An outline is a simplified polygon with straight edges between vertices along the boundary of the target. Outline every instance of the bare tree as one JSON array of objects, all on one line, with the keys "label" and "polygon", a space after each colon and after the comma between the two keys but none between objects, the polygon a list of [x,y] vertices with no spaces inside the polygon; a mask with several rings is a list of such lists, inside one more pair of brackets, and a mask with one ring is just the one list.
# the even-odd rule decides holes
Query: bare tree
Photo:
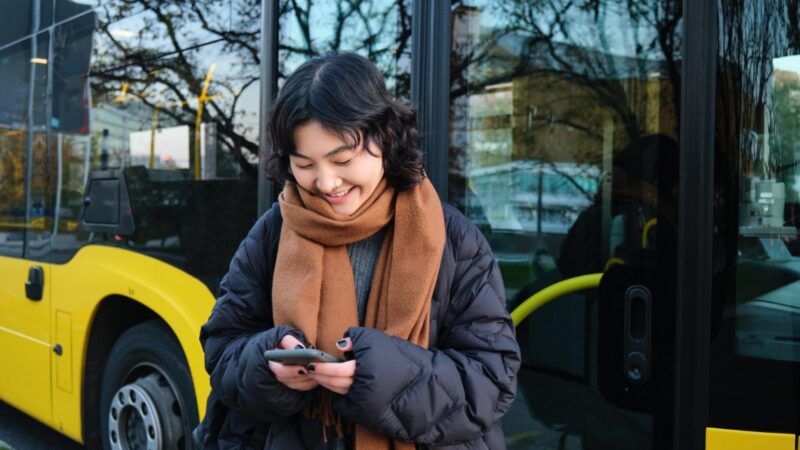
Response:
[{"label": "bare tree", "polygon": [[[256,128],[246,125],[245,114],[253,114],[240,109],[241,97],[259,80],[260,4],[259,0],[238,0],[224,3],[211,0],[187,0],[164,1],[142,0],[115,0],[104,5],[99,18],[99,39],[95,46],[91,88],[96,99],[112,101],[123,93],[138,103],[158,112],[158,120],[176,125],[188,125],[194,130],[198,114],[202,121],[216,123],[219,140],[234,157],[242,171],[251,177],[255,177],[258,146],[255,136]],[[227,56],[224,68],[210,77],[210,65],[220,55]],[[128,35],[120,38],[120,27],[135,26],[135,31],[126,29]],[[203,97],[204,85],[209,85],[207,95]],[[128,106],[121,102],[120,108]]]},{"label": "bare tree", "polygon": [[[344,0],[340,1],[282,0],[279,4],[281,31],[279,42],[279,78],[284,78],[304,60],[333,51],[355,51],[365,56],[377,65],[386,78],[388,87],[396,97],[408,99],[410,87],[410,52],[411,20],[409,0]],[[296,28],[299,32],[287,31]]]},{"label": "bare tree", "polygon": [[[510,123],[502,125],[513,129],[513,158],[540,160],[554,170],[558,161],[601,166],[603,154],[598,150],[607,138],[607,121],[612,120],[614,148],[620,148],[647,133],[660,132],[677,137],[680,105],[680,61],[682,2],[675,0],[628,1],[624,0],[495,0],[478,9],[473,2],[454,1],[454,50],[451,57],[452,133],[461,133],[473,126],[469,115],[459,111],[467,108],[464,98],[509,89],[513,80],[513,108]],[[452,143],[450,182],[462,196],[466,186],[462,143]],[[588,199],[594,196],[572,177],[563,174],[568,183]],[[656,124],[648,123],[653,115],[659,118]],[[485,117],[480,119],[485,126],[492,126]],[[647,97],[658,95],[654,102]],[[459,20],[476,24],[459,24]]]},{"label": "bare tree", "polygon": [[[524,75],[544,79],[555,77],[587,92],[587,101],[612,109],[625,128],[630,142],[643,133],[643,115],[637,108],[641,102],[632,101],[628,80],[646,80],[656,73],[670,82],[675,113],[679,110],[680,81],[679,56],[681,37],[679,26],[682,15],[682,2],[653,0],[635,2],[611,0],[570,1],[558,0],[514,0],[493,2],[491,10],[499,25],[481,37],[480,41],[467,51],[453,57],[453,80],[451,96],[457,97],[478,86],[490,85]],[[541,117],[536,119],[549,125],[556,121],[598,138],[598,132],[574,122],[570,113],[559,117]],[[620,56],[621,46],[630,46],[633,56]],[[481,66],[500,68],[493,70],[480,70]],[[469,74],[473,79],[467,79],[463,74]],[[574,99],[565,98],[563,103]]]}]

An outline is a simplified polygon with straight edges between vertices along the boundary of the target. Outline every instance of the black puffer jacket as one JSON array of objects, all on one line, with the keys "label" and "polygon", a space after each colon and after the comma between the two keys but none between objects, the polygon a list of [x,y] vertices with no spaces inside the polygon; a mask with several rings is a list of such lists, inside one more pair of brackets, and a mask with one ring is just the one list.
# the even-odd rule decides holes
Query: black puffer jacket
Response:
[{"label": "black puffer jacket", "polygon": [[[389,437],[417,444],[417,448],[472,449],[505,449],[504,437],[499,422],[514,400],[520,356],[511,321],[504,307],[504,292],[500,272],[484,237],[464,216],[452,207],[444,206],[447,240],[432,302],[429,350],[373,329],[358,327],[348,329],[357,366],[353,384],[347,396],[336,396],[333,406],[343,417]],[[304,418],[302,412],[310,402],[311,394],[290,389],[278,382],[261,356],[264,350],[275,347],[288,332],[304,341],[301,331],[284,326],[273,327],[271,304],[272,275],[282,219],[276,204],[257,222],[238,249],[221,284],[221,295],[208,322],[201,329],[201,339],[212,387],[205,419],[194,435],[208,449],[258,448],[288,450],[315,449],[321,446],[322,432],[318,421]]]}]

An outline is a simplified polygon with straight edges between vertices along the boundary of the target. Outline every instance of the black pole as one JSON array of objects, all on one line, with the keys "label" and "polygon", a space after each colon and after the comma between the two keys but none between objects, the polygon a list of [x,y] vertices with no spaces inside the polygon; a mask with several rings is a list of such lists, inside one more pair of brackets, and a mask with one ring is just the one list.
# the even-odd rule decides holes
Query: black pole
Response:
[{"label": "black pole", "polygon": [[450,0],[415,0],[413,5],[412,24],[412,51],[411,102],[418,112],[418,128],[424,137],[423,150],[427,174],[442,199],[447,200],[449,132],[449,108],[451,31],[451,19]]},{"label": "black pole", "polygon": [[705,430],[708,422],[710,338],[712,282],[713,221],[715,94],[717,34],[717,0],[683,0],[684,26],[681,107],[678,225],[676,320],[676,359],[675,412],[673,448],[677,450],[699,450],[705,448]]},{"label": "black pole", "polygon": [[[259,109],[260,113],[259,138],[260,161],[269,149],[266,148],[267,116],[277,92],[278,23],[278,0],[262,0],[261,54],[260,61],[260,96]],[[259,217],[268,210],[272,203],[275,193],[275,189],[273,183],[266,179],[260,165],[257,176],[258,183],[257,200],[257,212]]]}]

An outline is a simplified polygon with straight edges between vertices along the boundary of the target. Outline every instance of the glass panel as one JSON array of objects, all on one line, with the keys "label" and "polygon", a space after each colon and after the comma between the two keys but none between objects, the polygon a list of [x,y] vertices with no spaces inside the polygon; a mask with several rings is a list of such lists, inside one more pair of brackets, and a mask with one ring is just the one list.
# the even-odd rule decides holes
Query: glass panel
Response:
[{"label": "glass panel", "polygon": [[30,34],[35,30],[32,29],[33,23],[32,18],[33,6],[33,2],[28,1],[10,0],[0,0],[0,9],[4,12],[0,20],[0,46],[20,39]]},{"label": "glass panel", "polygon": [[[55,0],[55,18],[56,22],[60,22],[75,16],[86,12],[92,9],[92,7],[100,5],[100,0]],[[124,4],[125,2],[118,1],[111,2],[104,2],[116,10],[121,7],[125,9],[132,8],[129,6]]]},{"label": "glass panel", "polygon": [[279,4],[279,87],[284,79],[307,59],[333,51],[354,51],[370,59],[383,73],[389,91],[393,96],[406,100],[410,99],[411,39],[411,0],[384,0],[349,2],[327,0],[319,1],[305,0],[295,1],[281,0]]},{"label": "glass panel", "polygon": [[719,3],[719,39],[716,135],[716,220],[714,323],[712,373],[711,422],[714,426],[789,433],[800,433],[800,262],[800,242],[797,238],[800,220],[800,110],[797,103],[800,98],[800,8],[796,2],[787,0],[766,0],[762,2],[735,1]]},{"label": "glass panel", "polygon": [[[468,0],[453,2],[449,198],[486,234],[504,277],[509,311],[543,288],[580,275],[606,272],[599,289],[563,296],[537,310],[516,328],[524,355],[517,400],[503,422],[509,449],[631,449],[670,448],[673,362],[675,226],[680,79],[681,3],[676,1],[549,2]],[[639,285],[644,294],[633,297],[628,288]],[[630,357],[638,351],[645,357],[640,362]]]},{"label": "glass panel", "polygon": [[[170,14],[158,14],[153,9],[131,13],[125,2],[111,3],[93,13],[80,15],[55,27],[50,154],[54,162],[52,202],[58,215],[50,256],[54,262],[67,262],[83,244],[113,245],[147,254],[175,265],[202,279],[214,293],[233,253],[255,219],[258,168],[260,12],[257,0],[233,0],[187,5],[180,1],[159,2],[157,9]],[[98,179],[122,177],[122,189],[129,199],[113,206],[111,216],[124,218],[129,213],[135,230],[100,232],[79,224],[87,185]]]},{"label": "glass panel", "polygon": [[[39,30],[44,29],[53,25],[54,13],[54,4],[55,0],[39,0],[40,16],[40,24]],[[35,0],[31,3],[35,3]]]},{"label": "glass panel", "polygon": [[0,104],[0,255],[22,257],[25,225],[25,178],[28,135],[28,112],[31,83],[31,71],[35,64],[31,62],[32,40],[30,39],[0,50],[0,96],[3,100]]},{"label": "glass panel", "polygon": [[48,142],[49,134],[47,118],[49,112],[48,91],[49,67],[51,63],[49,55],[50,36],[48,31],[39,34],[35,39],[31,69],[33,84],[31,105],[32,109],[32,127],[30,131],[31,147],[31,156],[29,206],[29,223],[26,244],[26,258],[42,260],[46,257],[46,253],[49,246],[49,237],[52,226],[53,205],[51,201],[52,197],[52,191],[55,185],[51,177],[55,172],[55,163],[48,151]]}]

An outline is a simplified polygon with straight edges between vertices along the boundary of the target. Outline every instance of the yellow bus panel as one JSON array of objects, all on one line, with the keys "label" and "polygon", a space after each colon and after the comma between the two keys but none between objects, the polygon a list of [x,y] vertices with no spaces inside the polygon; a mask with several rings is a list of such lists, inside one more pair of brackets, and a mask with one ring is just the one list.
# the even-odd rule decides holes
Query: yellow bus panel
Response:
[{"label": "yellow bus panel", "polygon": [[706,450],[795,450],[795,434],[790,434],[769,433],[761,432],[747,431],[712,428],[707,428],[706,437]]},{"label": "yellow bus panel", "polygon": [[[53,310],[57,312],[55,336],[71,340],[61,344],[65,351],[62,356],[52,354],[56,375],[53,381],[53,427],[82,443],[81,408],[85,364],[91,330],[96,315],[104,299],[111,297],[125,297],[150,309],[168,325],[177,338],[184,352],[193,379],[199,417],[203,417],[210,388],[208,377],[205,372],[203,353],[198,339],[200,326],[208,319],[215,300],[208,288],[197,279],[175,267],[143,254],[111,246],[91,245],[82,248],[68,263],[52,266],[52,294]],[[61,373],[68,367],[72,374]],[[69,362],[58,360],[67,357]],[[31,397],[32,403],[38,399]]]}]

